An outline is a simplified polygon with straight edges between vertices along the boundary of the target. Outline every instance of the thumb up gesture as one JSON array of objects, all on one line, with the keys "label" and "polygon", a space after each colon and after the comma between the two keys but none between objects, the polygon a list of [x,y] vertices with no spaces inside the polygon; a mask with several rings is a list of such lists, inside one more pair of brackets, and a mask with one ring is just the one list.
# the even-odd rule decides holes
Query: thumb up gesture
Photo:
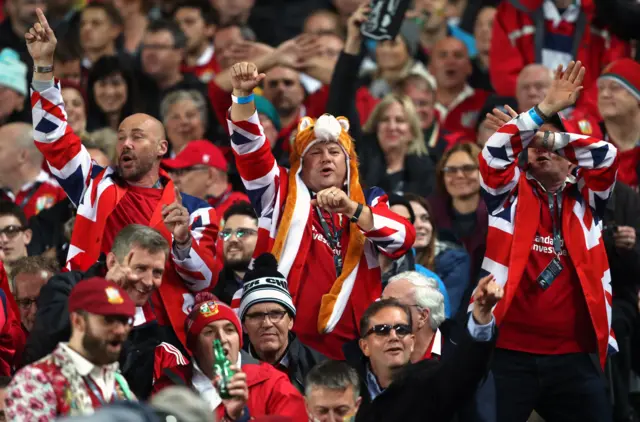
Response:
[{"label": "thumb up gesture", "polygon": [[235,96],[246,96],[251,94],[253,90],[266,76],[264,73],[258,73],[257,67],[254,63],[246,62],[241,62],[233,65],[231,70],[232,84]]}]

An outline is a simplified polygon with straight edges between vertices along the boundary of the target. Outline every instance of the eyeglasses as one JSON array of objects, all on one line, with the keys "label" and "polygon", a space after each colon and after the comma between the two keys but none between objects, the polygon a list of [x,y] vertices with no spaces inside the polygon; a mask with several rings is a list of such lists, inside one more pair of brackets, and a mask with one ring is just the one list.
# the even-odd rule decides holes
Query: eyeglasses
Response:
[{"label": "eyeglasses", "polygon": [[469,175],[473,173],[474,171],[478,170],[478,166],[477,165],[467,164],[468,165],[456,166],[447,166],[443,168],[443,172],[446,174],[458,174],[456,173],[461,172],[465,175]]},{"label": "eyeglasses", "polygon": [[372,334],[382,337],[386,337],[390,335],[392,330],[395,331],[396,335],[401,338],[412,333],[411,327],[406,324],[398,324],[394,325],[384,324],[374,325],[367,331],[363,337],[364,338]]},{"label": "eyeglasses", "polygon": [[220,236],[224,242],[231,238],[234,233],[238,241],[247,236],[251,236],[257,234],[257,230],[252,229],[248,228],[239,228],[235,230],[229,229],[225,229],[220,232]]},{"label": "eyeglasses", "polygon": [[12,239],[14,238],[20,233],[26,230],[26,228],[24,227],[19,226],[15,225],[10,225],[1,229],[0,230],[0,236],[4,234],[8,239]]},{"label": "eyeglasses", "polygon": [[274,310],[266,312],[261,312],[249,313],[245,315],[247,322],[258,323],[264,321],[267,317],[271,323],[276,323],[281,321],[286,313],[286,311],[278,310]]},{"label": "eyeglasses", "polygon": [[171,169],[170,173],[178,177],[182,176],[188,172],[204,170],[208,170],[209,168],[208,166],[200,165],[194,165],[196,166],[192,166],[179,169]]},{"label": "eyeglasses", "polygon": [[16,302],[19,307],[23,309],[27,309],[37,302],[37,298],[25,298],[21,299],[16,299]]}]

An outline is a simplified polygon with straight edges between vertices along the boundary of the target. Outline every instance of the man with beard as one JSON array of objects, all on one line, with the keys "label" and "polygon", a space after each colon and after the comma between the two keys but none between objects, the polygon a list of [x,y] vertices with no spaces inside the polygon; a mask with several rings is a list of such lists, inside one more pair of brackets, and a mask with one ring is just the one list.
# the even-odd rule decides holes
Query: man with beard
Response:
[{"label": "man with beard", "polygon": [[62,415],[80,415],[93,413],[94,409],[116,400],[135,400],[126,381],[118,371],[118,358],[129,333],[135,313],[135,304],[124,289],[111,281],[96,277],[76,285],[72,290],[69,299],[69,307],[71,323],[71,337],[68,343],[61,342],[52,353],[39,361],[20,370],[9,385],[5,400],[8,419],[14,421],[51,420]]},{"label": "man with beard", "polygon": [[258,223],[257,217],[250,203],[246,202],[238,202],[231,206],[224,214],[224,229],[219,233],[223,243],[224,268],[219,275],[218,282],[212,293],[222,302],[231,305],[235,293],[239,292],[236,299],[239,303],[242,292],[243,279],[251,261],[257,241]]},{"label": "man with beard", "polygon": [[71,269],[85,271],[96,263],[101,253],[110,253],[116,234],[128,224],[140,224],[157,229],[171,245],[170,262],[164,275],[162,285],[146,305],[140,320],[150,321],[157,318],[159,325],[171,325],[184,344],[183,324],[186,317],[185,311],[192,304],[193,298],[189,293],[213,287],[217,266],[213,252],[217,231],[215,211],[200,199],[180,194],[169,177],[160,167],[161,157],[166,154],[168,146],[163,126],[157,119],[145,114],[134,114],[123,120],[119,127],[116,147],[117,165],[103,168],[93,161],[80,139],[68,125],[60,85],[54,82],[52,65],[57,40],[42,11],[38,9],[38,21],[25,36],[29,50],[35,62],[32,95],[34,135],[37,146],[46,158],[50,169],[78,210],[70,243],[67,266]]}]

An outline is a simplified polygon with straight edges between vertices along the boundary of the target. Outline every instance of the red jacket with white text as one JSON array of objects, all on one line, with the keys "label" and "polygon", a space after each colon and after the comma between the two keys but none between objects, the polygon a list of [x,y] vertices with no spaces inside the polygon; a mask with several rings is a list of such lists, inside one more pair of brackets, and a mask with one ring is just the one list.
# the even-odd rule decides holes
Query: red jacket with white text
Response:
[{"label": "red jacket with white text", "polygon": [[[612,144],[588,136],[565,133],[556,133],[554,151],[577,166],[572,173],[576,183],[567,182],[562,190],[561,227],[564,244],[579,280],[597,341],[599,358],[603,368],[609,346],[617,350],[617,345],[611,329],[611,306],[612,296],[610,271],[602,235],[602,219],[615,183],[619,159],[616,148]],[[483,273],[492,273],[497,281],[505,290],[505,296],[495,308],[494,315],[498,324],[504,319],[518,289],[530,256],[540,219],[540,207],[547,207],[546,198],[539,198],[535,192],[536,181],[528,173],[524,175],[517,163],[518,154],[529,145],[539,127],[534,121],[529,111],[521,114],[500,128],[488,141],[479,157],[482,193],[489,212],[489,224],[485,257],[482,266]]]}]

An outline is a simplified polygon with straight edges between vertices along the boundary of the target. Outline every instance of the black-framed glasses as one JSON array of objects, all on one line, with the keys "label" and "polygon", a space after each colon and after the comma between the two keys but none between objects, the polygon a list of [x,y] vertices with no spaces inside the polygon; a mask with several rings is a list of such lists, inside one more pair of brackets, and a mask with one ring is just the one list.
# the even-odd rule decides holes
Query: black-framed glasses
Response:
[{"label": "black-framed glasses", "polygon": [[478,166],[474,164],[466,164],[468,165],[456,166],[447,166],[443,168],[443,172],[446,174],[458,174],[456,173],[461,172],[465,175],[469,175],[473,173],[474,171],[478,170]]},{"label": "black-framed glasses", "polygon": [[10,225],[0,229],[0,236],[4,234],[7,238],[11,239],[15,238],[18,234],[26,230],[26,228],[21,226],[15,225]]},{"label": "black-framed glasses", "polygon": [[385,324],[373,325],[368,331],[367,331],[363,337],[364,338],[372,334],[382,337],[386,337],[390,335],[393,329],[398,337],[404,337],[412,333],[411,327],[407,324],[399,324],[393,325]]},{"label": "black-framed glasses", "polygon": [[19,307],[23,309],[27,309],[37,302],[37,298],[24,298],[20,299],[16,299],[16,302]]},{"label": "black-framed glasses", "polygon": [[261,322],[268,318],[272,323],[276,323],[281,321],[286,313],[286,311],[282,310],[274,310],[266,312],[259,312],[249,313],[245,315],[246,322],[257,323]]},{"label": "black-framed glasses", "polygon": [[224,229],[220,232],[220,236],[224,242],[231,238],[231,236],[235,234],[236,238],[240,240],[245,237],[257,234],[257,230],[248,228],[239,228],[234,230],[230,229]]}]

